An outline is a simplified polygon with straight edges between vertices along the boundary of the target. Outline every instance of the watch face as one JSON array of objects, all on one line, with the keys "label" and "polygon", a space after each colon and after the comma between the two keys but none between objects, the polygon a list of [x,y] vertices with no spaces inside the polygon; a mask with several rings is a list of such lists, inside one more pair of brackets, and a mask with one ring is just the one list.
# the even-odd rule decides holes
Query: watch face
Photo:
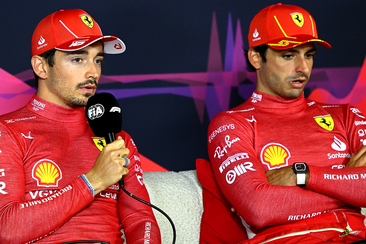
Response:
[{"label": "watch face", "polygon": [[293,166],[295,166],[295,170],[298,172],[305,172],[306,170],[306,165],[303,163],[297,163]]}]

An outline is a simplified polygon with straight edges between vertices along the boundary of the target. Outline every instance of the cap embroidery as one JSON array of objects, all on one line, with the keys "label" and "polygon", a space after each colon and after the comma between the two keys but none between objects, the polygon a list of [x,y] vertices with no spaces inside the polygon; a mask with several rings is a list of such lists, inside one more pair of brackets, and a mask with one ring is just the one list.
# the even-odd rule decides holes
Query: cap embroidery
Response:
[{"label": "cap embroidery", "polygon": [[288,46],[289,44],[293,44],[297,45],[303,43],[301,42],[294,41],[288,40],[282,40],[277,43],[268,43],[269,46]]},{"label": "cap embroidery", "polygon": [[286,38],[290,38],[297,39],[296,37],[292,37],[287,35],[285,31],[283,29],[276,16],[274,16],[275,19],[277,24],[279,27],[281,31]]},{"label": "cap embroidery", "polygon": [[302,27],[304,24],[304,18],[302,14],[300,13],[292,13],[291,15],[292,19],[297,26]]},{"label": "cap embroidery", "polygon": [[312,34],[315,38],[315,33],[314,22],[312,18],[310,17],[312,16],[309,16],[310,22],[311,20],[312,32],[314,34]]},{"label": "cap embroidery", "polygon": [[40,38],[38,42],[38,45],[41,45],[45,43],[45,40],[41,35]]},{"label": "cap embroidery", "polygon": [[122,45],[120,43],[116,43],[114,46],[115,49],[122,49]]},{"label": "cap embroidery", "polygon": [[251,41],[254,41],[252,42],[257,41],[261,39],[261,37],[259,37],[259,33],[257,29],[255,29],[255,31],[253,33],[253,38],[255,38]]},{"label": "cap embroidery", "polygon": [[93,28],[94,24],[92,19],[89,15],[83,14],[84,15],[80,15],[80,17],[83,23],[90,28]]}]

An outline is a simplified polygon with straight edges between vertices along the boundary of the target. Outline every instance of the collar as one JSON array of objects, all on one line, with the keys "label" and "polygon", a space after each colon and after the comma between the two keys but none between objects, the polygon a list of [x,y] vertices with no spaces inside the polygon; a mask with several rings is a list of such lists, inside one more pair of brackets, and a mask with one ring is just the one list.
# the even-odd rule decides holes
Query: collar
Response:
[{"label": "collar", "polygon": [[34,94],[29,102],[26,106],[27,109],[43,117],[60,122],[77,122],[86,121],[85,112],[85,107],[75,108],[68,108],[54,104],[43,99]]},{"label": "collar", "polygon": [[307,103],[303,92],[300,97],[293,99],[286,99],[281,97],[259,92],[258,91],[254,91],[248,101],[256,106],[268,108],[285,108],[287,109],[291,107],[296,107],[300,106],[302,107],[306,105]]}]

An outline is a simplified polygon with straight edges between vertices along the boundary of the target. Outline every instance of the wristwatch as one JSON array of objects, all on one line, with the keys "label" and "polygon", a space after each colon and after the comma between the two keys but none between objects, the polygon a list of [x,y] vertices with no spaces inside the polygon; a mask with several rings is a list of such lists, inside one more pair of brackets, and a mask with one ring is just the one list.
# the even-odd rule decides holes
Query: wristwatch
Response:
[{"label": "wristwatch", "polygon": [[306,178],[306,174],[308,171],[308,167],[306,163],[304,162],[295,162],[292,167],[293,170],[297,177],[297,186],[301,187],[305,187]]}]

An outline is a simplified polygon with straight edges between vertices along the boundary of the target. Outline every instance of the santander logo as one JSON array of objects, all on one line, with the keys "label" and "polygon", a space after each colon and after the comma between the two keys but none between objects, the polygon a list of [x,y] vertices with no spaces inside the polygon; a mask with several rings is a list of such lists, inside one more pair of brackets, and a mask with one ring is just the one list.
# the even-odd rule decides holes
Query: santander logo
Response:
[{"label": "santander logo", "polygon": [[347,145],[335,136],[334,137],[334,141],[331,145],[332,149],[336,150],[337,151],[345,151],[347,149]]},{"label": "santander logo", "polygon": [[41,45],[45,43],[45,39],[41,36],[38,42],[38,45]]}]

